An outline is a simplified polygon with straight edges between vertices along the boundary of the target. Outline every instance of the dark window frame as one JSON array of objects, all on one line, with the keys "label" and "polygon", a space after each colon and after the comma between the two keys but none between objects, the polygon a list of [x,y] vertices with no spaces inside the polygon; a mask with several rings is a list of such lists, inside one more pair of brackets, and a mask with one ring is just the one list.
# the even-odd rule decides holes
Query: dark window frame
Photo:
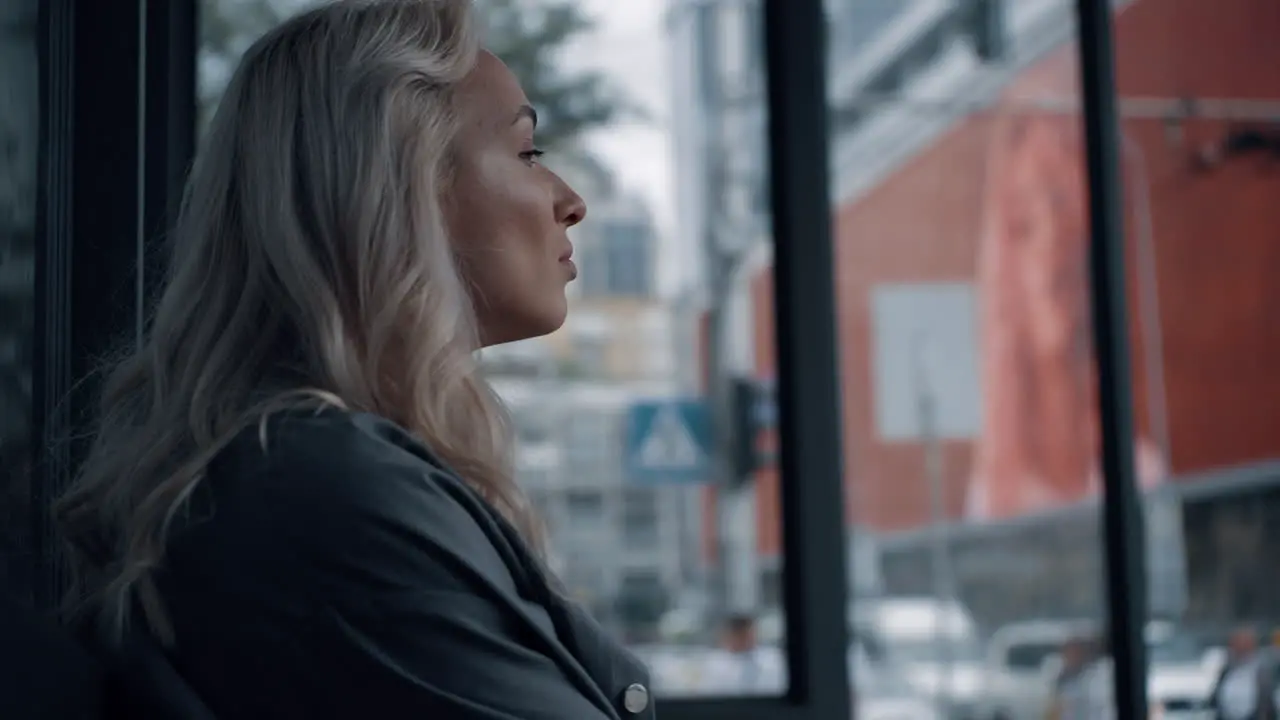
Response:
[{"label": "dark window frame", "polygon": [[195,0],[96,2],[92,0],[42,0],[40,8],[40,101],[43,114],[37,228],[41,248],[36,267],[36,333],[34,358],[33,445],[45,451],[32,465],[33,544],[37,560],[34,605],[50,611],[68,587],[64,557],[48,512],[52,502],[67,486],[85,446],[79,440],[95,408],[99,377],[94,372],[103,357],[141,335],[147,308],[162,275],[163,233],[176,214],[186,170],[194,149]]},{"label": "dark window frame", "polygon": [[1089,204],[1089,274],[1093,337],[1097,367],[1103,482],[1102,520],[1107,628],[1113,661],[1116,718],[1147,718],[1147,649],[1144,635],[1148,612],[1148,577],[1145,565],[1145,520],[1138,485],[1133,441],[1134,419],[1126,280],[1126,246],[1124,234],[1124,203],[1114,50],[1114,10],[1112,0],[1075,0]]},{"label": "dark window frame", "polygon": [[[11,42],[34,50],[36,64],[18,62],[2,72],[13,75],[12,86],[36,90],[25,98],[36,106],[17,109],[23,94],[12,93],[5,104],[7,112],[35,114],[34,122],[29,125],[20,117],[7,124],[5,130],[18,130],[15,135],[4,134],[3,143],[21,144],[35,150],[34,164],[15,162],[30,159],[16,148],[5,147],[6,159],[0,162],[0,173],[14,172],[9,201],[14,203],[15,217],[0,218],[0,264],[21,263],[5,267],[0,293],[4,317],[0,322],[17,321],[17,327],[5,327],[0,340],[14,356],[6,359],[4,384],[0,391],[6,417],[0,430],[0,459],[7,464],[0,473],[0,502],[4,502],[0,543],[0,593],[5,601],[29,607],[42,592],[42,579],[38,561],[47,542],[47,525],[31,512],[43,489],[32,467],[40,446],[38,434],[33,431],[42,400],[41,377],[35,373],[41,359],[43,331],[36,312],[45,284],[38,275],[46,249],[43,217],[46,203],[62,200],[42,191],[47,180],[45,155],[39,143],[47,133],[46,123],[61,121],[65,114],[51,115],[45,87],[52,68],[42,59],[49,43],[39,2],[10,7],[3,26],[5,46]],[[18,218],[19,191],[30,189],[31,218]],[[30,262],[30,276],[23,272],[25,262]],[[7,57],[13,58],[12,48],[5,47]]]}]

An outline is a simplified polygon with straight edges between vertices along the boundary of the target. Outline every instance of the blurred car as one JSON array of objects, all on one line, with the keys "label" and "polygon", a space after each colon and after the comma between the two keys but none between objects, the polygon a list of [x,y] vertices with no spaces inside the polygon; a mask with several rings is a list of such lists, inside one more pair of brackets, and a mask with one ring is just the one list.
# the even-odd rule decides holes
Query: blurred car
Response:
[{"label": "blurred car", "polygon": [[[752,654],[756,665],[754,674],[741,673],[741,658],[719,648],[700,646],[651,645],[632,648],[653,670],[653,685],[660,696],[675,697],[708,696],[759,696],[784,694],[788,687],[785,651],[785,624],[781,613],[775,610],[761,614],[757,622],[757,648]],[[908,681],[906,668],[889,657],[881,646],[863,642],[856,632],[852,634],[847,658],[850,692],[857,720],[948,720],[936,701]],[[744,677],[754,677],[752,681],[744,683]]]},{"label": "blurred car", "polygon": [[888,596],[862,599],[850,605],[850,626],[860,638],[901,668],[906,681],[922,696],[932,698],[945,708],[947,720],[968,720],[973,717],[983,688],[983,651],[975,623],[966,608],[958,601],[922,596],[916,597]]},{"label": "blurred car", "polygon": [[1148,648],[1148,694],[1150,705],[1159,711],[1161,720],[1211,720],[1215,717],[1212,705],[1212,694],[1218,677],[1225,663],[1225,653],[1218,649],[1207,646],[1188,633],[1180,632],[1175,624],[1163,621],[1152,621],[1146,628]]},{"label": "blurred car", "polygon": [[945,720],[946,714],[933,699],[922,694],[906,678],[902,668],[889,659],[869,650],[864,643],[856,637],[849,650],[848,661],[855,720]]},{"label": "blurred car", "polygon": [[1033,620],[1008,624],[998,629],[988,642],[981,695],[974,714],[979,720],[1042,720],[1050,703],[1060,664],[1060,655],[1065,642],[1093,630],[1095,623],[1077,620]]},{"label": "blurred car", "polygon": [[[1012,623],[997,630],[989,641],[982,699],[977,717],[981,720],[1040,720],[1050,704],[1061,667],[1061,649],[1067,641],[1097,634],[1098,625],[1095,621],[1047,619]],[[1154,716],[1166,720],[1208,720],[1212,718],[1211,694],[1223,661],[1222,652],[1204,644],[1172,622],[1165,620],[1152,620],[1145,628],[1148,651],[1148,698]]]}]

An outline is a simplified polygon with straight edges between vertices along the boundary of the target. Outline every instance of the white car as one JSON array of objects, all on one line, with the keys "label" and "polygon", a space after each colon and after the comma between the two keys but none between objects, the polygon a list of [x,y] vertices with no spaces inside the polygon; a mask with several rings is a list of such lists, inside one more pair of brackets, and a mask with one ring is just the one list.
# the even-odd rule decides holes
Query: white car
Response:
[{"label": "white car", "polygon": [[975,623],[965,607],[956,601],[926,597],[891,596],[871,599],[860,599],[850,605],[850,624],[856,634],[901,669],[905,679],[918,693],[946,708],[946,716],[952,720],[969,720],[981,696],[983,674],[983,657]]},{"label": "white car", "polygon": [[853,692],[854,716],[855,720],[945,720],[946,715],[936,702],[922,694],[906,680],[900,669],[884,659],[872,659],[860,643],[855,642],[848,655],[848,665],[850,673],[850,686]]},{"label": "white car", "polygon": [[[979,720],[1039,720],[1047,709],[1061,664],[1060,649],[1070,639],[1088,636],[1096,632],[1097,622],[1083,620],[1037,620],[1009,624],[996,631],[989,642],[984,687]],[[1148,647],[1148,696],[1153,716],[1162,720],[1213,720],[1210,702],[1212,691],[1223,662],[1221,650],[1204,647],[1185,634],[1180,634],[1172,623],[1157,620],[1149,623],[1145,630]]]},{"label": "white car", "polygon": [[1060,664],[1060,655],[1063,645],[1072,638],[1082,636],[1097,626],[1093,622],[1068,620],[1036,620],[1009,624],[998,629],[988,642],[981,697],[975,716],[980,720],[1042,720],[1049,705]]},{"label": "white car", "polygon": [[[682,648],[653,646],[632,648],[653,670],[653,684],[660,697],[737,696],[763,696],[784,694],[787,690],[787,668],[783,640],[785,635],[781,618],[767,612],[758,625],[760,644],[752,654],[756,667],[748,683],[741,667],[742,659],[720,648],[688,646]],[[907,680],[902,670],[882,656],[872,657],[861,644],[854,642],[848,652],[849,686],[856,720],[946,720],[946,715],[931,698],[923,694]]]},{"label": "white car", "polygon": [[1220,648],[1205,647],[1190,637],[1178,633],[1173,625],[1165,622],[1151,622],[1146,629],[1148,645],[1148,694],[1150,705],[1158,711],[1160,720],[1213,720],[1212,695],[1218,677],[1226,661],[1225,651]]}]

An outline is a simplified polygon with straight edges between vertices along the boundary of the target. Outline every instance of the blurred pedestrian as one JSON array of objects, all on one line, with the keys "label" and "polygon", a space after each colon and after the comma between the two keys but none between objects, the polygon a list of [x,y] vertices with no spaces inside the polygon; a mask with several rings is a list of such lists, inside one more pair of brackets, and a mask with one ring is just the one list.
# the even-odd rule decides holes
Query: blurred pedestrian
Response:
[{"label": "blurred pedestrian", "polygon": [[1053,720],[1113,720],[1115,716],[1111,658],[1106,633],[1084,635],[1068,641],[1063,648],[1063,664],[1056,683],[1054,699],[1048,716]]},{"label": "blurred pedestrian", "polygon": [[1258,720],[1280,720],[1280,628],[1271,632],[1269,646],[1259,649],[1260,661],[1259,679],[1260,689],[1260,699],[1258,715]]},{"label": "blurred pedestrian", "polygon": [[726,618],[721,635],[719,652],[714,654],[707,668],[707,689],[713,692],[722,692],[728,694],[780,694],[786,691],[785,670],[785,660],[782,648],[761,645],[758,640],[757,625],[754,615],[747,613],[737,613]]},{"label": "blurred pedestrian", "polygon": [[1257,631],[1250,626],[1239,626],[1228,637],[1228,656],[1227,661],[1215,685],[1212,695],[1213,708],[1216,720],[1259,720],[1265,716],[1262,702],[1264,682],[1263,675],[1264,664]]}]

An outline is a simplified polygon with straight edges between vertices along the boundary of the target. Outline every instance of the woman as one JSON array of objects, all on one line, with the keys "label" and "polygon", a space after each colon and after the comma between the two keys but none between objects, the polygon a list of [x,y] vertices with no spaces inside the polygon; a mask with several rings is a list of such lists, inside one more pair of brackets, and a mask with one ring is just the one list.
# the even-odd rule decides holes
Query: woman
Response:
[{"label": "woman", "polygon": [[540,560],[537,526],[511,478],[510,443],[499,403],[476,372],[476,349],[553,332],[566,318],[565,286],[576,275],[566,230],[584,217],[583,200],[537,159],[534,113],[513,75],[495,56],[478,49],[467,0],[385,0],[331,4],[288,21],[250,47],[227,89],[194,167],[175,235],[171,271],[145,343],[115,368],[106,383],[98,432],[82,475],[59,509],[89,593],[86,605],[117,644],[140,632],[162,640],[172,663],[217,716],[240,718],[652,718],[644,668],[559,593]]}]

